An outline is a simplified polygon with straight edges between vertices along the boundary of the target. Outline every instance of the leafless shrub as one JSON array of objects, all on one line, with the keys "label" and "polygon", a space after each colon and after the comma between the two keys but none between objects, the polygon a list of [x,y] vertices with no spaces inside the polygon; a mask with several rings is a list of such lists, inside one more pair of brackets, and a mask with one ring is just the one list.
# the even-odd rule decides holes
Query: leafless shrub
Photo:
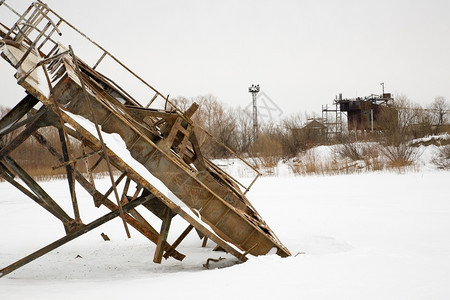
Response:
[{"label": "leafless shrub", "polygon": [[436,165],[438,168],[443,169],[450,169],[450,144],[447,145],[439,147],[439,149],[437,155],[432,159],[432,163]]},{"label": "leafless shrub", "polygon": [[419,155],[418,149],[409,145],[403,143],[398,145],[389,145],[380,147],[380,150],[383,154],[387,160],[388,166],[398,168],[410,166],[415,163]]},{"label": "leafless shrub", "polygon": [[384,164],[381,158],[380,151],[377,143],[345,143],[340,145],[336,145],[334,148],[334,152],[337,157],[341,159],[340,163],[336,167],[339,169],[344,170],[344,173],[359,172],[363,169],[367,171],[376,170],[381,170],[384,168]]},{"label": "leafless shrub", "polygon": [[335,148],[335,152],[342,158],[348,158],[354,161],[362,160],[363,158],[363,148],[361,144],[355,143],[345,143],[334,147]]}]

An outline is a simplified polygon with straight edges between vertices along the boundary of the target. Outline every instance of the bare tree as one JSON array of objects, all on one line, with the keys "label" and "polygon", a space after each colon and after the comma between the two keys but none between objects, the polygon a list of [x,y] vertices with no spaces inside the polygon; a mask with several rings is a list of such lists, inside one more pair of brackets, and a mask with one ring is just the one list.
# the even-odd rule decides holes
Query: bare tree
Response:
[{"label": "bare tree", "polygon": [[192,100],[182,96],[178,96],[178,97],[170,99],[171,102],[182,111],[184,112],[185,111],[189,108],[193,101]]},{"label": "bare tree", "polygon": [[392,106],[387,106],[383,108],[379,116],[378,121],[383,132],[385,143],[392,145],[398,145],[404,143],[413,137],[413,133],[414,125],[420,123],[420,117],[422,109],[421,107],[413,103],[404,95],[396,96],[396,100]]},{"label": "bare tree", "polygon": [[384,108],[380,114],[378,122],[383,130],[384,144],[380,149],[380,150],[388,160],[390,166],[395,167],[401,167],[411,165],[414,163],[418,156],[417,149],[411,146],[409,142],[414,136],[417,129],[417,125],[421,123],[421,118],[423,109],[419,106],[413,103],[405,96],[398,96],[393,106]]},{"label": "bare tree", "polygon": [[237,128],[236,129],[236,148],[235,148],[238,153],[243,153],[247,152],[253,141],[252,136],[253,138],[253,122],[251,114],[240,107],[231,111],[236,117],[236,124]]},{"label": "bare tree", "polygon": [[437,126],[436,131],[438,132],[441,126],[446,123],[446,115],[448,115],[450,111],[450,106],[449,104],[444,97],[440,96],[439,96],[434,99],[434,101],[431,105],[431,109],[434,123]]}]

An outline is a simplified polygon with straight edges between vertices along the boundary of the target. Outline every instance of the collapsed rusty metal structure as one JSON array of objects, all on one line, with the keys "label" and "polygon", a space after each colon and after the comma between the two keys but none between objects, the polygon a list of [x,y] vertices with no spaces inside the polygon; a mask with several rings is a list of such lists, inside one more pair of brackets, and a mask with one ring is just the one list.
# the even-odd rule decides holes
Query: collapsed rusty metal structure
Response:
[{"label": "collapsed rusty metal structure", "polygon": [[380,130],[379,118],[381,113],[388,110],[395,112],[395,110],[392,106],[394,99],[390,93],[385,93],[383,84],[383,93],[379,95],[372,94],[365,97],[347,98],[343,98],[341,93],[333,101],[333,107],[329,107],[328,105],[322,106],[322,125],[325,126],[327,136],[340,136],[343,131],[343,119],[342,114],[344,113],[346,117],[348,130],[371,131]]},{"label": "collapsed rusty metal structure", "polygon": [[[11,132],[16,132],[14,139],[0,145],[0,176],[62,222],[67,235],[18,261],[0,270],[0,278],[47,253],[117,217],[122,219],[127,235],[130,236],[128,226],[132,226],[156,245],[153,262],[161,263],[163,257],[181,260],[185,257],[175,249],[192,229],[213,241],[221,248],[241,261],[246,261],[248,255],[265,255],[274,247],[278,255],[285,257],[290,256],[289,250],[283,245],[247,199],[246,194],[260,174],[255,169],[255,177],[250,184],[244,185],[213,163],[203,154],[204,141],[215,139],[191,119],[198,106],[194,103],[188,110],[182,112],[164,96],[106,50],[85,35],[41,1],[34,1],[23,14],[19,14],[4,0],[0,2],[0,9],[6,8],[18,17],[10,27],[0,23],[0,54],[16,71],[17,83],[24,88],[27,94],[11,111],[0,120],[0,138]],[[66,170],[73,213],[66,212],[59,203],[60,199],[54,199],[11,157],[11,153],[27,139],[36,139]],[[149,102],[144,107],[124,88],[97,69],[106,59],[125,71],[136,81],[145,87]],[[58,41],[63,24],[99,50],[100,56],[94,64],[88,64],[75,54],[73,48]],[[106,206],[111,212],[85,225],[80,214],[75,186],[76,182],[90,194],[96,207]],[[96,187],[92,172],[101,161],[106,162],[111,186],[107,192],[102,193]],[[177,215],[187,221],[187,228],[172,244],[167,241],[172,218]],[[53,145],[37,130],[48,126],[57,128],[61,144]],[[125,144],[129,155],[124,155],[104,141],[112,134],[119,135]],[[139,206],[149,211],[161,220],[161,227],[158,231],[135,209]],[[99,156],[96,163],[88,166],[86,175],[77,170],[74,165],[90,156]],[[186,205],[182,207],[163,191],[155,187],[155,182],[161,182],[179,199]],[[75,140],[81,142],[86,151],[83,156],[75,157],[71,145]],[[162,107],[156,107],[157,100],[163,103]],[[137,190],[130,193],[134,184]]]},{"label": "collapsed rusty metal structure", "polygon": [[378,118],[383,109],[388,109],[394,100],[390,93],[383,93],[384,94],[378,95],[372,94],[369,96],[363,98],[359,97],[352,99],[342,98],[342,94],[339,94],[339,98],[335,99],[335,103],[339,106],[340,111],[347,113],[348,128],[352,130],[379,130]]}]

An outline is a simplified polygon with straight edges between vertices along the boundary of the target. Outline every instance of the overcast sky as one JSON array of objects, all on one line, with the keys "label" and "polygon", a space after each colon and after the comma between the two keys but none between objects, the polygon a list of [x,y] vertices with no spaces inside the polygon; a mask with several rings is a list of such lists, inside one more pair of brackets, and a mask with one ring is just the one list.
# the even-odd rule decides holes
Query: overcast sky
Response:
[{"label": "overcast sky", "polygon": [[[408,1],[404,0],[352,1],[336,1],[330,0],[298,1],[244,1],[181,0],[161,1],[106,1],[80,0],[74,1],[46,0],[47,4],[80,29],[134,69],[164,94],[190,97],[210,93],[231,106],[247,106],[252,100],[247,88],[252,84],[259,84],[267,96],[280,107],[285,116],[297,112],[320,112],[322,104],[330,104],[339,92],[346,97],[362,96],[381,92],[380,82],[384,82],[386,92],[405,95],[411,100],[423,105],[429,105],[436,96],[444,96],[450,102],[450,0]],[[3,105],[11,106],[22,98],[21,89],[17,88],[12,77],[13,69],[2,60],[0,64],[0,75]],[[22,11],[31,1],[6,0]],[[75,52],[82,52],[74,43]],[[0,13],[1,23],[4,9]]]}]

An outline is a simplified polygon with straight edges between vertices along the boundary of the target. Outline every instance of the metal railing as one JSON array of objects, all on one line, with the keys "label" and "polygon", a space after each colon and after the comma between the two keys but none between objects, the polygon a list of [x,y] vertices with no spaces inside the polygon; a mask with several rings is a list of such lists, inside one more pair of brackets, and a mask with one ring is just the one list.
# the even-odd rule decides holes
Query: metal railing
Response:
[{"label": "metal railing", "polygon": [[[4,39],[10,39],[18,43],[26,45],[27,48],[24,54],[18,61],[16,68],[20,66],[34,50],[41,60],[21,78],[18,80],[23,80],[33,72],[37,68],[41,66],[44,70],[50,90],[52,90],[52,84],[46,66],[68,53],[68,50],[61,52],[61,45],[52,37],[56,32],[59,36],[63,35],[59,28],[63,23],[102,52],[101,55],[90,68],[95,71],[105,60],[108,57],[128,73],[136,80],[141,83],[154,94],[149,102],[144,107],[140,102],[136,100],[115,82],[102,75],[112,85],[130,100],[141,107],[150,108],[153,103],[159,98],[172,108],[187,122],[193,123],[193,121],[185,117],[183,112],[168,98],[134,72],[122,62],[99,44],[78,29],[66,20],[40,0],[33,2],[23,14],[20,14],[7,4],[5,0],[1,0],[0,5],[7,8],[19,17],[15,24],[10,28]],[[256,168],[198,124],[194,125],[210,140],[224,148],[229,153],[229,157],[236,158],[255,173],[252,181],[247,185],[245,185],[223,170],[221,171],[231,180],[244,189],[244,194],[247,193],[261,174]],[[42,50],[51,42],[50,50],[46,53]]]}]

